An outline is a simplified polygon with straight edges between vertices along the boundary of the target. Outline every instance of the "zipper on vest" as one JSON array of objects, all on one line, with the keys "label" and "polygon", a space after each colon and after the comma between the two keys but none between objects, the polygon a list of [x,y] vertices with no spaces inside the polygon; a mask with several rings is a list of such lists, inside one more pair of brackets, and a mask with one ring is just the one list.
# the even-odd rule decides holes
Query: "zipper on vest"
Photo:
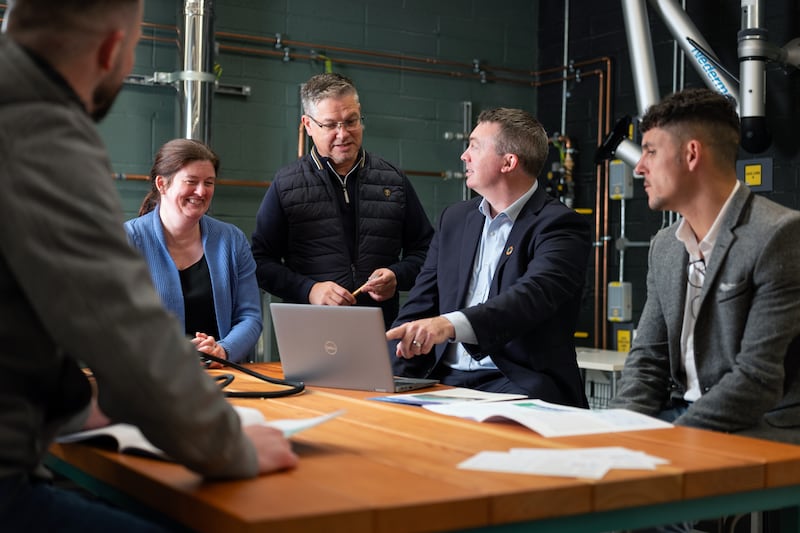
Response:
[{"label": "zipper on vest", "polygon": [[[342,188],[344,199],[346,204],[350,203],[349,195],[347,189],[347,180],[350,174],[358,168],[359,164],[358,161],[349,172],[343,177],[341,176],[331,164],[330,160],[328,160],[328,166],[330,169],[338,179]],[[362,165],[363,163],[363,154],[362,156]]]},{"label": "zipper on vest", "polygon": [[356,277],[356,265],[351,263],[350,268],[351,266],[351,273],[353,286],[355,287],[357,286],[356,283],[357,282]]},{"label": "zipper on vest", "polygon": [[340,183],[344,197],[345,203],[347,204],[351,203],[347,189],[347,180],[349,173],[342,178],[331,166],[331,168],[338,179]]}]

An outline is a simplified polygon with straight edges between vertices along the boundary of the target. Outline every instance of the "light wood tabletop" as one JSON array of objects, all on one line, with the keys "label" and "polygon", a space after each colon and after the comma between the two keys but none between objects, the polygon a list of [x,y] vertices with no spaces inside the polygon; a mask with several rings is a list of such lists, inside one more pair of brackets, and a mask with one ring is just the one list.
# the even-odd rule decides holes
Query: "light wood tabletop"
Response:
[{"label": "light wood tabletop", "polygon": [[[299,395],[273,399],[236,399],[231,402],[257,408],[269,419],[312,417],[343,409],[343,415],[291,437],[301,461],[296,469],[243,481],[207,482],[180,465],[117,453],[82,444],[53,445],[48,463],[51,467],[93,487],[101,487],[107,496],[138,504],[171,521],[196,531],[297,532],[321,531],[366,532],[424,532],[474,529],[485,532],[500,525],[505,532],[523,530],[599,531],[658,524],[682,517],[693,519],[737,512],[800,505],[800,447],[688,428],[677,428],[547,439],[514,423],[481,423],[437,414],[422,408],[369,400],[380,393],[334,389],[314,388]],[[456,464],[483,450],[506,451],[513,447],[566,448],[621,445],[669,460],[654,470],[613,470],[599,480],[462,470]],[[232,386],[236,390],[264,390],[273,386],[238,373]],[[274,363],[251,365],[272,376],[280,376],[280,367]]]},{"label": "light wood tabletop", "polygon": [[576,348],[577,360],[579,368],[595,370],[607,372],[619,372],[623,369],[628,353],[611,350],[581,347]]}]

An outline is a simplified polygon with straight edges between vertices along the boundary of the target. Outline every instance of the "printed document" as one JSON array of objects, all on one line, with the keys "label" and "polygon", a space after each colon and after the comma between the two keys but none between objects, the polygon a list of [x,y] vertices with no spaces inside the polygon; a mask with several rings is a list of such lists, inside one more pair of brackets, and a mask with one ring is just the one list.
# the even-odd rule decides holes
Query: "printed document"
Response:
[{"label": "printed document", "polygon": [[[68,434],[57,438],[56,442],[63,443],[85,442],[108,446],[121,453],[125,453],[169,460],[165,453],[151,443],[137,427],[129,424],[119,423],[95,429]],[[344,411],[342,410],[312,418],[296,419],[287,419],[266,421],[260,411],[251,407],[234,406],[243,426],[254,425],[263,425],[273,427],[282,431],[287,438],[301,431],[315,426],[341,415]]]},{"label": "printed document", "polygon": [[672,427],[670,423],[632,411],[621,409],[605,409],[591,410],[559,405],[539,400],[527,400],[480,403],[457,403],[446,405],[424,405],[423,407],[437,413],[471,419],[483,422],[493,422],[512,421],[527,427],[545,437],[554,437],[665,428]]}]

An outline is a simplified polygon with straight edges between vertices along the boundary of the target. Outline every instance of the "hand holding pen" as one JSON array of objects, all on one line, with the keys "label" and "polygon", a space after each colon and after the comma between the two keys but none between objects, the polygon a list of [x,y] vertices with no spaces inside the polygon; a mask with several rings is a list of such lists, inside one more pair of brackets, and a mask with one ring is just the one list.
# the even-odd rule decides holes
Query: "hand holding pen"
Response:
[{"label": "hand holding pen", "polygon": [[372,278],[369,278],[367,281],[354,291],[351,293],[353,297],[357,297],[361,292],[363,292],[368,285]]},{"label": "hand holding pen", "polygon": [[397,280],[394,272],[387,268],[379,268],[372,273],[366,282],[354,291],[351,296],[356,297],[363,292],[368,294],[374,301],[384,301],[394,296],[397,286]]}]

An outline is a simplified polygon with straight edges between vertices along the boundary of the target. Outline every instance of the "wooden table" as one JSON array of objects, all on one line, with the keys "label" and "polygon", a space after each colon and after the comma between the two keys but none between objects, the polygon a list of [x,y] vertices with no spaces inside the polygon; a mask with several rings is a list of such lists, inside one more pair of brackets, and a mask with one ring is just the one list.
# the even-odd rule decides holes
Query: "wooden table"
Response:
[{"label": "wooden table", "polygon": [[[515,424],[481,423],[435,414],[424,409],[367,400],[378,393],[317,388],[297,396],[266,400],[235,400],[240,404],[260,408],[267,418],[303,418],[345,409],[344,415],[292,437],[301,464],[296,469],[245,481],[207,482],[179,465],[119,454],[80,444],[53,445],[48,463],[54,469],[126,503],[139,505],[192,530],[208,532],[416,532],[439,531],[605,531],[790,506],[800,507],[800,447],[687,428],[681,428],[548,439]],[[600,480],[594,480],[460,470],[455,465],[480,451],[527,447],[561,448],[620,445],[670,460],[653,471],[612,471]],[[266,389],[249,376],[236,376],[237,390]],[[281,371],[275,362],[252,366],[276,376]]]},{"label": "wooden table", "polygon": [[622,352],[611,350],[583,347],[576,347],[577,361],[579,368],[595,370],[606,372],[615,373],[622,371],[628,352]]}]

